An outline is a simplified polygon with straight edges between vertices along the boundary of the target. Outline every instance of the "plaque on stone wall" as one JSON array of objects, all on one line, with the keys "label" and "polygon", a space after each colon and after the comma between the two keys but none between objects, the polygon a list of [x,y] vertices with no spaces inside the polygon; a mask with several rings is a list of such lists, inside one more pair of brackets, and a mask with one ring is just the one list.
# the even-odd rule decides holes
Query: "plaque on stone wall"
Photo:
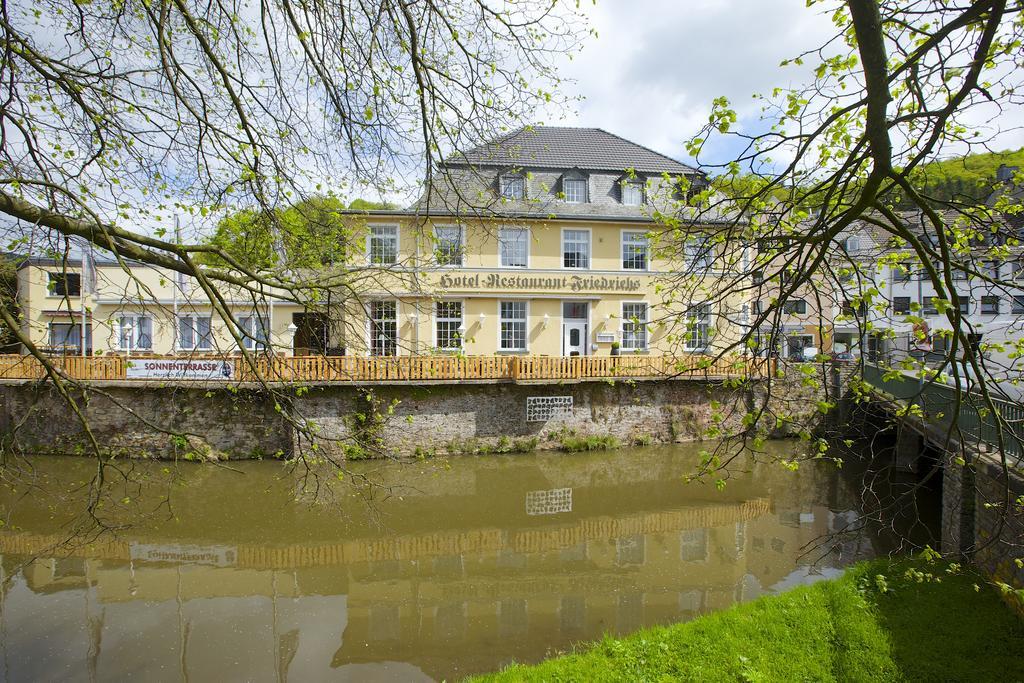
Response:
[{"label": "plaque on stone wall", "polygon": [[542,422],[571,413],[573,402],[573,396],[558,396],[554,397],[527,397],[527,411],[526,422]]}]

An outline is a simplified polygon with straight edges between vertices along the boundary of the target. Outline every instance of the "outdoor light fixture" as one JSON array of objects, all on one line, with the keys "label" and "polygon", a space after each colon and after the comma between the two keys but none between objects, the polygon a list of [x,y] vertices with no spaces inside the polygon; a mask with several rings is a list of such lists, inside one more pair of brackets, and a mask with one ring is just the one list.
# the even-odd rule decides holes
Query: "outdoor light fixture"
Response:
[{"label": "outdoor light fixture", "polygon": [[408,316],[409,320],[413,321],[417,321],[419,317],[418,313],[409,313]]},{"label": "outdoor light fixture", "polygon": [[486,318],[486,314],[483,312],[482,311],[479,315],[480,320],[484,320]]}]

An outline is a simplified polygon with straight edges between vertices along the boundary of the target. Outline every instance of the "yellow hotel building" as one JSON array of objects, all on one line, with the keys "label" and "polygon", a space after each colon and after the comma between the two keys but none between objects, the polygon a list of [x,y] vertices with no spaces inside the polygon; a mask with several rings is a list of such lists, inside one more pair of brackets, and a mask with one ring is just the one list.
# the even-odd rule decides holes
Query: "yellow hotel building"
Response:
[{"label": "yellow hotel building", "polygon": [[725,272],[741,272],[747,254],[700,239],[700,226],[670,227],[652,217],[685,211],[685,194],[707,185],[703,174],[673,159],[599,129],[541,127],[519,131],[453,158],[437,169],[428,192],[409,209],[350,213],[359,236],[347,262],[329,267],[358,283],[358,292],[314,305],[226,292],[232,321],[220,319],[196,283],[156,268],[98,260],[83,279],[81,263],[26,260],[19,273],[19,295],[25,331],[36,345],[80,354],[84,337],[87,353],[233,353],[239,347],[228,327],[233,324],[249,349],[299,355],[428,355],[432,354],[569,356],[709,352],[737,336],[748,315],[750,292],[722,297],[718,283]]}]

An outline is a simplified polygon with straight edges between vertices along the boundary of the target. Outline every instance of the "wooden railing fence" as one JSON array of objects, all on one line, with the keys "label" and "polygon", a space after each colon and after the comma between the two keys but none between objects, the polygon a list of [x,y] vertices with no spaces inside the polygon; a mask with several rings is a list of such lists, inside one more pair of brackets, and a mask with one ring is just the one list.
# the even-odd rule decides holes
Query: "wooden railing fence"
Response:
[{"label": "wooden railing fence", "polygon": [[[387,357],[327,356],[257,356],[254,369],[245,358],[238,356],[216,358],[233,362],[233,381],[314,382],[436,381],[447,380],[502,380],[519,382],[553,380],[582,380],[628,378],[735,378],[764,377],[775,368],[769,359],[737,356],[718,358],[712,356],[692,355],[680,357],[646,355],[642,356],[587,356],[565,357],[515,356],[409,356]],[[103,356],[56,356],[49,359],[68,378],[83,380],[128,380],[126,364],[141,361],[141,357],[126,358],[118,355]],[[0,379],[40,379],[46,376],[45,368],[35,357],[20,355],[0,355]]]}]

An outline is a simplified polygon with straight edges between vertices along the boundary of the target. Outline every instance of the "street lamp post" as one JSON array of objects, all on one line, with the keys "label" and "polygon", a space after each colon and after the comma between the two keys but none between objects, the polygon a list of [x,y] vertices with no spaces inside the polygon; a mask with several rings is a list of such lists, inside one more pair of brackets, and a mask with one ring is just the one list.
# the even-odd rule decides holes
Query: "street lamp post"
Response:
[{"label": "street lamp post", "polygon": [[293,357],[295,354],[295,345],[294,347],[296,332],[297,334],[298,329],[297,325],[293,322],[288,325],[287,330],[289,337],[291,350]]}]

